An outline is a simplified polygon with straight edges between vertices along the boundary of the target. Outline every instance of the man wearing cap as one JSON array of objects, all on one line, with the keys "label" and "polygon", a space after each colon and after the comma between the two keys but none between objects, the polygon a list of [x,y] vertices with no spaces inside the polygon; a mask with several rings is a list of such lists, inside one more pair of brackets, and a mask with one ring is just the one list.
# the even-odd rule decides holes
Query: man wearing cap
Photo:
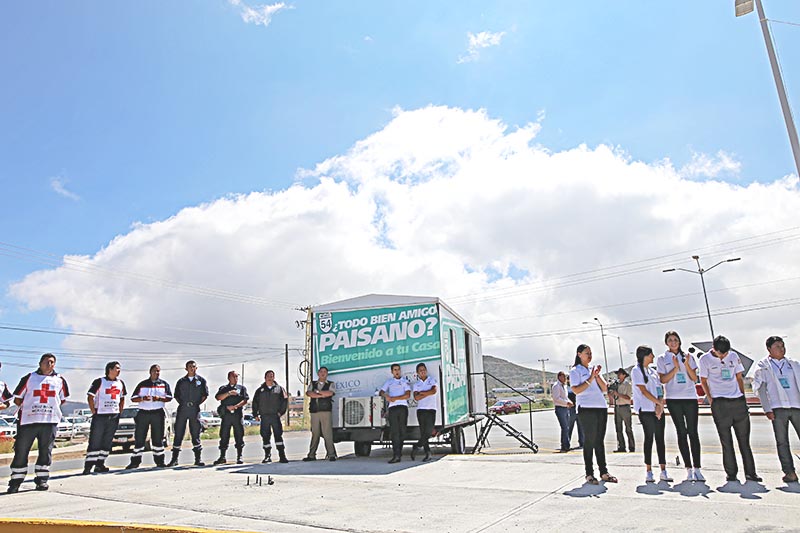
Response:
[{"label": "man wearing cap", "polygon": [[[635,445],[634,434],[632,428],[632,414],[631,409],[633,389],[631,383],[627,382],[629,375],[627,371],[623,368],[619,368],[616,372],[618,383],[616,390],[609,390],[609,395],[614,403],[614,412],[615,426],[618,443],[615,453],[623,453],[626,451],[625,440],[625,434],[627,434],[628,442],[628,449],[631,453],[635,451]],[[623,434],[623,425],[624,423],[625,429]]]}]

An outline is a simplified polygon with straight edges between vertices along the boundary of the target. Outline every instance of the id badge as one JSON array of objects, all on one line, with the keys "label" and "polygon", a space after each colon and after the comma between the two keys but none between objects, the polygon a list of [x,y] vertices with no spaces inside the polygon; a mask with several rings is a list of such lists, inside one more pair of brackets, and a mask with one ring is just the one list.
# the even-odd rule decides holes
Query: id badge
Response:
[{"label": "id badge", "polygon": [[678,385],[679,384],[685,384],[686,382],[686,375],[683,373],[678,373],[676,377]]},{"label": "id badge", "polygon": [[663,396],[663,387],[662,385],[658,385],[656,389],[657,393],[656,395],[658,398],[662,398]]},{"label": "id badge", "polygon": [[788,377],[779,377],[779,381],[781,385],[784,389],[789,389],[790,387]]},{"label": "id badge", "polygon": [[721,376],[723,380],[732,380],[733,378],[733,374],[731,369],[729,368],[722,368],[721,371]]}]

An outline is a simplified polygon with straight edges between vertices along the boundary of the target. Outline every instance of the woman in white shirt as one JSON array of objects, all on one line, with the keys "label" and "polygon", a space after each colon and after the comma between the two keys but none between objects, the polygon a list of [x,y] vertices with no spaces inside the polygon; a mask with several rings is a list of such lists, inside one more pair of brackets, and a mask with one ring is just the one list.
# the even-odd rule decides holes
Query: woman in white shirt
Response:
[{"label": "woman in white shirt", "polygon": [[661,472],[659,481],[674,481],[669,476],[666,469],[666,457],[664,433],[665,429],[663,388],[656,370],[650,367],[655,359],[652,349],[648,346],[639,346],[636,351],[637,365],[633,369],[631,374],[634,387],[634,404],[644,431],[644,444],[643,449],[646,468],[646,482],[655,482],[652,470],[652,448],[655,441]]},{"label": "woman in white shirt", "polygon": [[698,405],[696,388],[698,364],[693,355],[684,353],[681,347],[681,339],[676,331],[668,331],[665,335],[665,343],[668,350],[657,358],[656,365],[660,381],[665,387],[666,404],[677,433],[677,442],[687,473],[686,481],[706,481],[701,472],[701,446],[698,431]]},{"label": "woman in white shirt", "polygon": [[592,359],[592,352],[588,345],[582,344],[578,346],[573,368],[570,372],[570,379],[571,387],[576,396],[576,402],[578,409],[578,417],[584,429],[584,443],[583,454],[587,483],[596,485],[600,482],[594,477],[593,462],[593,453],[597,461],[601,479],[606,482],[616,483],[618,479],[608,473],[605,455],[604,440],[608,418],[607,405],[604,394],[607,390],[607,384],[601,374],[602,367],[598,365],[590,368],[589,365]]}]

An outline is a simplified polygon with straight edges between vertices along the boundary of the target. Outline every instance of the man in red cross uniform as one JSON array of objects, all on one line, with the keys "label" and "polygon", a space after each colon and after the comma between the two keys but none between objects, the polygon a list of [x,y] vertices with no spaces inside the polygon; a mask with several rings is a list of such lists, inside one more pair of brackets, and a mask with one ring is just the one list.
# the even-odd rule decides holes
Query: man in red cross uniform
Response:
[{"label": "man in red cross uniform", "polygon": [[105,376],[94,380],[87,394],[87,402],[92,413],[90,433],[83,474],[90,474],[93,467],[95,472],[108,472],[109,468],[104,464],[112,449],[113,439],[119,423],[120,414],[124,406],[125,397],[127,393],[124,382],[119,379],[121,368],[119,361],[108,362],[105,368]]},{"label": "man in red cross uniform", "polygon": [[40,358],[39,369],[23,377],[14,392],[14,403],[18,406],[19,426],[14,448],[15,452],[11,467],[11,476],[7,492],[14,493],[18,491],[26,476],[28,468],[28,455],[35,439],[38,444],[38,456],[35,468],[35,478],[36,490],[48,490],[49,471],[52,460],[52,452],[58,425],[62,417],[61,406],[69,395],[67,384],[63,377],[55,373],[56,356],[47,352]]}]

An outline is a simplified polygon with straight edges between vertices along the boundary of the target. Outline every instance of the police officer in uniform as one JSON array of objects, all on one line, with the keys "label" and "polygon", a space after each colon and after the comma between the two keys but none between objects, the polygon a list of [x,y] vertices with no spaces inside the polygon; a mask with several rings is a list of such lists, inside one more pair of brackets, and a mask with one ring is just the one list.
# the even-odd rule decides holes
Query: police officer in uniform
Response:
[{"label": "police officer in uniform", "polygon": [[221,418],[220,439],[219,446],[220,456],[214,463],[214,465],[226,464],[226,452],[229,444],[231,428],[233,430],[237,455],[236,464],[243,464],[242,455],[244,442],[243,408],[249,399],[247,389],[242,385],[238,385],[239,375],[236,371],[229,371],[228,376],[229,383],[220,387],[214,398],[221,402],[218,411]]},{"label": "police officer in uniform", "polygon": [[186,363],[187,375],[179,379],[175,386],[175,392],[174,397],[179,404],[175,424],[175,432],[172,451],[172,457],[168,467],[177,466],[180,449],[185,433],[188,421],[195,461],[194,466],[205,466],[201,459],[201,453],[202,449],[200,437],[201,430],[200,415],[200,407],[207,399],[209,392],[206,380],[197,374],[197,365],[195,361],[191,360]]},{"label": "police officer in uniform", "polygon": [[278,451],[281,463],[288,463],[282,438],[283,430],[281,423],[281,417],[286,411],[288,407],[288,396],[285,390],[274,381],[274,373],[271,369],[265,373],[265,382],[255,392],[252,403],[253,415],[256,419],[261,421],[260,430],[265,456],[262,463],[271,463],[271,432],[275,437],[275,444]]},{"label": "police officer in uniform", "polygon": [[61,406],[69,395],[68,387],[64,378],[55,372],[56,357],[52,354],[46,353],[41,356],[38,370],[24,376],[20,381],[14,392],[14,402],[19,408],[18,432],[16,437],[14,458],[10,466],[11,474],[7,492],[16,493],[24,480],[28,467],[28,455],[35,439],[38,444],[38,456],[35,468],[35,478],[36,490],[44,491],[48,490],[49,471],[52,460],[52,452],[58,425],[62,417]]},{"label": "police officer in uniform", "polygon": [[135,417],[135,437],[134,450],[129,464],[125,469],[134,469],[140,466],[147,436],[149,429],[151,440],[151,448],[155,465],[160,468],[165,467],[164,453],[165,449],[165,420],[166,414],[165,405],[173,399],[169,384],[160,378],[160,366],[155,364],[150,367],[150,377],[137,385],[131,397],[131,401],[138,404],[139,409]]},{"label": "police officer in uniform", "polygon": [[95,472],[108,472],[109,468],[105,466],[105,461],[108,457],[112,448],[113,438],[119,423],[119,415],[124,407],[124,403],[127,392],[124,382],[118,378],[122,368],[117,360],[107,363],[105,370],[105,376],[94,380],[87,394],[87,402],[92,414],[90,433],[83,474],[88,475],[94,466]]}]

